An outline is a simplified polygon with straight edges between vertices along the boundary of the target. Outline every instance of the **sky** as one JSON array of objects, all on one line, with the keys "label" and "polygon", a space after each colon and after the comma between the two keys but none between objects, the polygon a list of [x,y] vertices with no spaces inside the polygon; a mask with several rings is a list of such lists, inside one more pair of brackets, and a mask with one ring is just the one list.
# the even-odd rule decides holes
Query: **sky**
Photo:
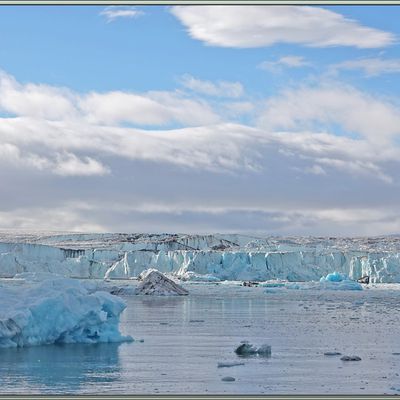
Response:
[{"label": "sky", "polygon": [[0,229],[100,232],[238,233],[328,236],[371,236],[400,233],[400,6],[83,6],[0,6]]}]

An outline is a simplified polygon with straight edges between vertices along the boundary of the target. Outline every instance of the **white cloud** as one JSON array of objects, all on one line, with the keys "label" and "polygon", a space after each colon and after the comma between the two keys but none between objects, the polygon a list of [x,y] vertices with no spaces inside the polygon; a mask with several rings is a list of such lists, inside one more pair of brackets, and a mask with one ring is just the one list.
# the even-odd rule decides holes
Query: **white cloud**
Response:
[{"label": "white cloud", "polygon": [[[63,89],[33,84],[21,85],[9,76],[15,101],[8,112],[16,115],[0,118],[0,222],[5,226],[50,228],[53,223],[58,229],[125,230],[239,230],[243,227],[285,233],[351,232],[368,232],[373,228],[386,233],[400,225],[399,220],[385,221],[397,212],[400,150],[396,142],[399,136],[399,109],[393,104],[350,87],[330,82],[316,86],[303,86],[284,91],[266,102],[257,128],[224,121],[214,113],[207,116],[205,111],[214,109],[207,102],[180,92],[158,92],[134,93],[118,92],[79,94]],[[245,101],[219,100],[219,108],[226,108],[224,115],[253,114],[259,112],[259,103]],[[173,120],[183,127],[172,129],[142,129],[125,126],[130,121],[134,123],[163,125]],[[51,98],[39,95],[42,87],[45,94],[53,93],[70,112],[50,112]],[[361,211],[379,209],[384,213],[376,221],[364,218]],[[334,210],[361,210],[351,219],[350,211],[341,215]],[[24,96],[28,86],[35,89],[37,96]],[[43,210],[48,210],[49,220],[41,221]],[[87,208],[77,203],[78,199],[91,207]],[[3,88],[4,97],[8,99],[8,90]],[[116,192],[120,203],[115,206]],[[33,192],[32,187],[41,188]]]},{"label": "white cloud", "polygon": [[26,84],[19,84],[12,76],[0,71],[0,109],[7,112],[17,115],[32,116],[48,119],[56,119],[74,116],[77,111],[74,105],[74,101],[76,101],[76,97],[72,92],[67,89],[54,87],[47,85],[39,85],[30,83]]},{"label": "white cloud", "polygon": [[183,86],[191,90],[204,94],[211,96],[224,97],[237,98],[242,96],[244,91],[242,84],[238,82],[234,82],[220,81],[214,82],[203,80],[197,79],[190,75],[187,74],[182,77],[180,81]]},{"label": "white cloud", "polygon": [[364,59],[350,60],[346,61],[332,65],[329,72],[336,72],[342,70],[362,70],[367,77],[371,77],[389,73],[400,73],[400,59],[392,59],[370,58],[362,58]]},{"label": "white cloud", "polygon": [[104,16],[107,20],[107,22],[111,22],[119,18],[136,18],[144,14],[142,11],[138,10],[134,7],[125,6],[108,6],[99,14]]},{"label": "white cloud", "polygon": [[335,12],[323,8],[306,6],[176,6],[171,8],[171,12],[176,16],[187,29],[191,37],[202,41],[209,45],[227,47],[248,48],[270,46],[277,43],[291,43],[314,47],[347,46],[362,48],[375,48],[384,47],[394,43],[395,39],[393,34],[376,29],[364,26]]},{"label": "white cloud", "polygon": [[61,120],[85,117],[92,123],[119,124],[125,122],[141,125],[165,125],[171,123],[176,123],[186,125],[205,125],[218,122],[220,118],[205,101],[188,97],[179,92],[155,92],[138,93],[115,91],[117,92],[98,93],[94,92],[84,95],[76,94],[69,89],[31,83],[21,84],[8,74],[0,72],[0,110],[14,115],[37,118],[42,118],[46,120]]},{"label": "white cloud", "polygon": [[307,66],[310,66],[310,63],[305,60],[303,56],[284,56],[275,61],[265,61],[259,64],[258,67],[265,70],[272,72],[280,72],[283,67],[292,68],[299,68]]},{"label": "white cloud", "polygon": [[57,159],[54,166],[54,173],[59,175],[66,176],[81,176],[104,175],[110,172],[108,168],[103,165],[100,162],[89,157],[84,157],[83,160],[78,158],[76,155],[67,153],[68,154],[58,154]]},{"label": "white cloud", "polygon": [[304,86],[294,89],[285,90],[280,95],[268,100],[264,112],[259,121],[260,126],[275,130],[279,129],[297,131],[304,129],[321,131],[322,130],[329,131],[333,125],[341,127],[347,135],[355,135],[365,138],[379,148],[386,146],[396,136],[400,134],[400,108],[386,100],[367,94],[349,86],[328,83],[314,87]]},{"label": "white cloud", "polygon": [[110,92],[106,93],[92,93],[81,98],[79,106],[86,115],[90,122],[94,123],[117,124],[124,122],[128,122],[141,125],[165,125],[169,123],[180,123],[186,125],[205,125],[218,122],[219,118],[214,112],[208,104],[201,100],[197,100],[188,98],[181,94],[172,92],[151,92],[140,94],[125,92]]}]

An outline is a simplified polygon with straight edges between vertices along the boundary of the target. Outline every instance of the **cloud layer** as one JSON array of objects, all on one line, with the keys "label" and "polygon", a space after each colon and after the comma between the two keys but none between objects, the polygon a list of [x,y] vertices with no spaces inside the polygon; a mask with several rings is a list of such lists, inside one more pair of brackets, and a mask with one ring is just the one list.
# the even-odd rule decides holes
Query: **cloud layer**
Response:
[{"label": "cloud layer", "polygon": [[349,46],[360,48],[379,48],[394,44],[395,38],[391,33],[364,26],[353,20],[346,18],[340,14],[322,8],[302,6],[176,6],[170,10],[187,29],[191,37],[212,46],[246,48],[270,46],[279,43],[291,43],[314,47]]},{"label": "cloud layer", "polygon": [[[0,79],[0,178],[3,183],[0,193],[0,219],[3,227],[78,230],[164,231],[173,230],[205,232],[216,231],[247,231],[276,233],[365,234],[388,232],[398,229],[399,161],[400,109],[393,103],[346,85],[329,82],[296,86],[264,99],[249,99],[232,102],[232,98],[221,98],[217,109],[190,87],[190,92],[183,91],[134,93],[129,92],[77,93],[69,89],[31,83],[22,84],[4,72]],[[255,126],[231,121],[232,114],[251,112],[256,113]],[[220,88],[220,82],[209,82],[213,90]]]}]

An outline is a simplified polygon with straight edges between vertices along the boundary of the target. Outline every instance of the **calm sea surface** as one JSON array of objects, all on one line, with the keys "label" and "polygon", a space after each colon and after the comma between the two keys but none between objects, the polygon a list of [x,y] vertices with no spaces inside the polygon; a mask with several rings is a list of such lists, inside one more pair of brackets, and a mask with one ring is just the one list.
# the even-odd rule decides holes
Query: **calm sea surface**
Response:
[{"label": "calm sea surface", "polygon": [[[231,285],[188,285],[191,295],[185,297],[159,298],[144,296],[124,297],[128,305],[121,319],[121,330],[137,339],[133,343],[90,345],[54,345],[17,349],[0,349],[0,393],[109,394],[280,394],[343,393],[400,394],[400,294],[399,285],[387,285],[358,292],[334,292],[307,290],[282,290],[266,293],[264,288],[249,288]],[[268,358],[256,357],[240,358],[233,352],[243,339],[257,345],[268,344],[272,346],[272,356]],[[358,355],[363,359],[358,362],[342,362],[338,356],[324,356],[325,351],[338,351],[345,355]],[[241,361],[244,365],[227,368],[217,368],[218,362],[228,362]],[[233,382],[220,381],[225,376],[236,378]]]}]

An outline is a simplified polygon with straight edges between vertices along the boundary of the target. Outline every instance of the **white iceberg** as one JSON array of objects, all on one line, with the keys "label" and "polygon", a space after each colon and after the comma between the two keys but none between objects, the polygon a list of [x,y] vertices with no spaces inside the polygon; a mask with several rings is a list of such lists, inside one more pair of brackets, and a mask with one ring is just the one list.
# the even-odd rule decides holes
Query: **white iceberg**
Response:
[{"label": "white iceberg", "polygon": [[123,300],[106,292],[100,292],[90,293],[83,284],[76,280],[63,278],[59,279],[48,280],[25,289],[0,287],[0,347],[15,347],[59,343],[91,343],[132,341],[131,336],[122,336],[118,329],[119,317],[126,306]]},{"label": "white iceberg", "polygon": [[136,289],[135,294],[152,295],[164,296],[177,295],[188,295],[188,291],[176,283],[172,280],[168,278],[160,272],[154,269],[152,269],[143,272],[141,279],[143,279],[140,283]]}]

